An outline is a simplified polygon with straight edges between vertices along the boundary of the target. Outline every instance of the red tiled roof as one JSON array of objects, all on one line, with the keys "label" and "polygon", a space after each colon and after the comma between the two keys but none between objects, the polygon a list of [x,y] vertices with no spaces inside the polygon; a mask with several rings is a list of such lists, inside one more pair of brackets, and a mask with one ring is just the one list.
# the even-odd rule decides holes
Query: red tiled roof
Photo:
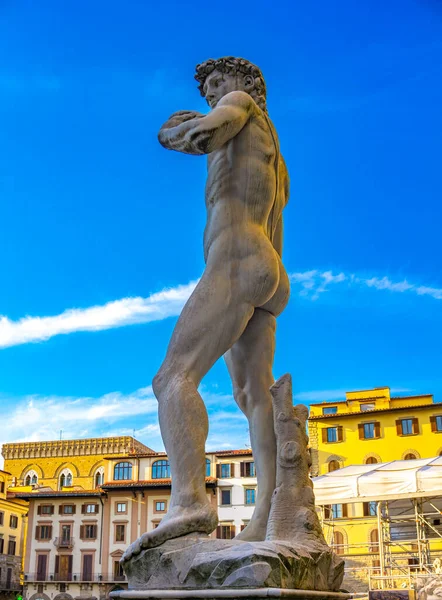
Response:
[{"label": "red tiled roof", "polygon": [[54,497],[79,497],[100,496],[104,493],[100,490],[83,490],[61,491],[48,490],[46,491],[18,492],[12,492],[13,496],[19,498],[25,498]]},{"label": "red tiled roof", "polygon": [[[102,488],[105,490],[110,489],[120,488],[153,487],[160,487],[171,486],[171,478],[165,479],[142,480],[138,481],[125,481],[111,482],[103,484]],[[217,479],[212,477],[205,477],[206,485],[210,484],[211,485],[216,484]]]},{"label": "red tiled roof", "polygon": [[316,420],[332,418],[338,419],[341,417],[356,416],[382,412],[405,411],[413,409],[414,410],[434,408],[442,407],[442,402],[437,402],[439,403],[434,403],[422,405],[409,405],[401,407],[389,408],[381,408],[362,411],[356,411],[343,413],[339,413],[315,415],[309,417],[309,420]]},{"label": "red tiled roof", "polygon": [[212,454],[218,456],[232,456],[251,455],[253,450],[249,449],[240,449],[236,450],[224,450],[212,452],[207,453]]}]

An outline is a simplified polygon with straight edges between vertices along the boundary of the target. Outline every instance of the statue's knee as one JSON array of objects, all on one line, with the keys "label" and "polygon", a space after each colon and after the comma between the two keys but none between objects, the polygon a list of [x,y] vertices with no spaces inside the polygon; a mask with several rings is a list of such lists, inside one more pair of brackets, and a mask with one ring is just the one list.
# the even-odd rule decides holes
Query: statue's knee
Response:
[{"label": "statue's knee", "polygon": [[244,390],[243,388],[239,387],[235,387],[234,390],[234,398],[238,406],[241,409],[242,413],[243,411],[246,415],[250,407],[250,403],[249,400],[248,395]]},{"label": "statue's knee", "polygon": [[168,379],[170,379],[165,369],[162,367],[157,373],[154,377],[152,381],[152,388],[156,397],[159,398],[166,387]]}]

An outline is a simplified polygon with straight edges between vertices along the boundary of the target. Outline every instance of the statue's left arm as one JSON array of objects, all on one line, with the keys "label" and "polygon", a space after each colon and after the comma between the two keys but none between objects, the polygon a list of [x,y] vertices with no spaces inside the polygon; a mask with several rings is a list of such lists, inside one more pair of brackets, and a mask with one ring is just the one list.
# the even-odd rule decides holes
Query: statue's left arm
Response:
[{"label": "statue's left arm", "polygon": [[255,106],[253,99],[245,92],[236,91],[228,94],[221,99],[215,108],[206,116],[194,118],[170,127],[169,121],[165,123],[159,132],[158,139],[165,148],[189,154],[198,155],[207,154],[221,147],[240,132],[250,117]]}]

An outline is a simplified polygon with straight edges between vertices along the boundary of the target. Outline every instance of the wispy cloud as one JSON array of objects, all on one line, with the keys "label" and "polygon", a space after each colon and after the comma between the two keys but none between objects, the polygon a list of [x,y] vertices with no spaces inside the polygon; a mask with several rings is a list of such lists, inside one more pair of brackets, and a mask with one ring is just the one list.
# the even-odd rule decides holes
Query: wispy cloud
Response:
[{"label": "wispy cloud", "polygon": [[[133,435],[148,446],[158,451],[164,450],[158,420],[158,404],[153,394],[151,385],[127,394],[118,391],[107,393],[98,397],[77,397],[32,395],[12,398],[0,395],[0,405],[11,407],[8,416],[8,426],[0,431],[0,444],[11,442],[41,441],[59,439],[61,429],[64,439],[72,439],[126,435]],[[238,408],[231,395],[203,386],[199,389],[209,412],[210,429],[207,444],[207,450],[243,447],[249,443],[249,438],[247,421]]]},{"label": "wispy cloud", "polygon": [[4,316],[0,316],[0,348],[14,346],[31,342],[44,341],[56,335],[85,331],[99,331],[134,324],[161,320],[179,314],[184,304],[195,287],[196,282],[191,282],[186,285],[182,285],[153,294],[148,297],[123,298],[103,305],[80,309],[69,309],[56,316],[38,317],[25,317],[17,321],[13,321]]},{"label": "wispy cloud", "polygon": [[[0,315],[0,349],[28,343],[45,341],[57,335],[88,331],[100,331],[135,324],[139,324],[162,320],[170,317],[177,316],[198,282],[193,281],[188,284],[166,289],[146,297],[126,298],[91,307],[69,309],[55,316],[27,316],[16,321]],[[410,293],[420,296],[427,296],[437,300],[442,300],[442,288],[412,283],[407,280],[393,281],[387,276],[364,277],[353,273],[326,271],[315,269],[302,272],[293,272],[290,276],[294,292],[315,302],[323,294],[340,285],[352,286],[396,293]]]},{"label": "wispy cloud", "polygon": [[361,288],[370,288],[374,290],[394,292],[395,293],[412,293],[418,296],[428,296],[438,300],[442,300],[442,288],[414,284],[405,279],[398,281],[394,281],[387,276],[379,277],[365,277],[352,273],[339,272],[335,274],[331,271],[309,270],[309,271],[294,273],[290,275],[291,282],[298,287],[299,295],[306,297],[314,301],[318,299],[324,292],[330,291],[331,287],[336,284],[345,284],[348,286],[357,286]]}]

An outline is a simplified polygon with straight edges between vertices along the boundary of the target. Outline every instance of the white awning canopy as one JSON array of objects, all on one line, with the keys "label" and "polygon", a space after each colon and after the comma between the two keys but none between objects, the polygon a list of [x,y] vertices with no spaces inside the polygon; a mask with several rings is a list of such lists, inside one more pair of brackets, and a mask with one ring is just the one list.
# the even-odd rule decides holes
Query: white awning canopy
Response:
[{"label": "white awning canopy", "polygon": [[341,503],[349,503],[358,501],[383,500],[407,497],[442,496],[442,456],[436,458],[409,460],[399,460],[386,463],[348,466],[315,478],[313,478],[314,489],[317,505]]}]

